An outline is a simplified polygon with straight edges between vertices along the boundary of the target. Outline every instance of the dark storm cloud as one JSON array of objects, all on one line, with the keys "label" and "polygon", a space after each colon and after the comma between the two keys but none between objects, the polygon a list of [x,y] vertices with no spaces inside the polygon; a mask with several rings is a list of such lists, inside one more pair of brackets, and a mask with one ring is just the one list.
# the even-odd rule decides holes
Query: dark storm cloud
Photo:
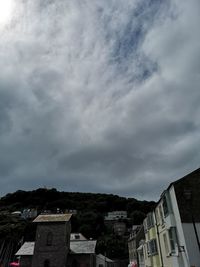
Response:
[{"label": "dark storm cloud", "polygon": [[12,20],[0,28],[1,33],[0,54],[0,178],[1,194],[19,189],[29,189],[41,186],[56,187],[61,190],[80,191],[105,192],[150,199],[158,197],[170,182],[199,167],[200,123],[200,94],[199,90],[200,78],[200,46],[198,30],[200,6],[198,0],[190,2],[176,0],[166,1],[125,1],[106,0],[100,1],[49,1],[16,1]]}]

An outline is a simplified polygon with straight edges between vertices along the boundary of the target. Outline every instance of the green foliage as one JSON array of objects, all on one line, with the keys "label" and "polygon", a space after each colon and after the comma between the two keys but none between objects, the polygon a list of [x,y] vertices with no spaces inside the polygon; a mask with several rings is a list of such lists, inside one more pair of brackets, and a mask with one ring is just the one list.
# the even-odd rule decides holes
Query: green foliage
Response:
[{"label": "green foliage", "polygon": [[116,236],[113,234],[109,235],[106,235],[100,238],[97,243],[97,246],[96,251],[97,249],[97,254],[100,253],[101,253],[113,259],[124,259],[128,258],[128,249],[127,240],[124,238],[117,236]]},{"label": "green foliage", "polygon": [[81,212],[88,212],[92,211],[96,213],[104,214],[110,211],[119,210],[126,210],[129,216],[133,211],[138,210],[144,212],[145,214],[151,210],[155,206],[155,202],[141,201],[131,198],[120,197],[116,195],[108,194],[79,193],[75,192],[60,192],[55,189],[56,188],[50,189],[41,188],[36,190],[30,191],[25,191],[19,190],[12,194],[8,194],[0,199],[0,211],[4,210],[15,211],[16,209],[31,208],[38,208],[39,210],[46,209],[54,209],[59,208],[63,210],[68,209],[75,209]]},{"label": "green foliage", "polygon": [[142,224],[143,221],[146,215],[145,213],[138,210],[133,211],[130,215],[131,221],[132,226],[133,225],[138,225]]},{"label": "green foliage", "polygon": [[128,258],[127,239],[113,235],[113,228],[104,225],[104,217],[107,212],[119,210],[126,210],[130,219],[126,221],[128,227],[134,224],[138,224],[142,223],[144,217],[148,212],[154,208],[155,204],[154,202],[141,201],[131,198],[120,197],[116,195],[108,194],[79,193],[77,192],[60,192],[55,189],[56,188],[50,189],[41,188],[33,191],[25,191],[19,190],[12,194],[8,194],[0,199],[0,239],[5,240],[5,239],[20,240],[23,235],[25,241],[33,241],[35,237],[36,226],[29,221],[22,220],[5,213],[6,212],[12,212],[18,210],[22,210],[25,208],[37,208],[38,212],[46,209],[55,212],[58,208],[64,212],[73,209],[77,210],[77,215],[72,217],[72,232],[80,232],[87,238],[97,239],[97,253],[106,253],[107,257],[122,259]]},{"label": "green foliage", "polygon": [[19,239],[23,236],[26,225],[26,221],[22,220],[19,218],[11,216],[12,215],[1,214],[0,217],[0,239],[18,240]]}]

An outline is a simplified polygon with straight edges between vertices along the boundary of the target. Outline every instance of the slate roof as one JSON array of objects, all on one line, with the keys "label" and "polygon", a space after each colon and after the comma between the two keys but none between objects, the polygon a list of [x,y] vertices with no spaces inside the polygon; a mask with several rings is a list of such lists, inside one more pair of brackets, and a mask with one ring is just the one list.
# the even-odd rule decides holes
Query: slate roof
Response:
[{"label": "slate roof", "polygon": [[[193,218],[196,222],[200,223],[200,193],[199,195],[200,189],[200,167],[192,172],[177,180],[171,183],[170,184],[166,190],[162,193],[160,198],[156,205],[158,205],[167,191],[169,191],[172,186],[174,187],[175,193],[176,198],[182,223],[192,223]],[[189,193],[188,197],[187,193]]]},{"label": "slate roof", "polygon": [[75,241],[88,240],[80,233],[71,233],[70,236],[70,241]]},{"label": "slate roof", "polygon": [[70,219],[72,215],[73,214],[45,214],[43,215],[44,214],[37,216],[35,220],[33,222],[39,223],[46,222],[68,222]]},{"label": "slate roof", "polygon": [[34,250],[35,242],[25,242],[22,246],[17,252],[15,255],[17,256],[21,255],[20,256],[22,255],[23,256],[32,256],[34,252]]},{"label": "slate roof", "polygon": [[113,263],[111,262],[115,262],[114,261],[105,256],[101,254],[98,254],[97,257],[102,260],[108,262]]},{"label": "slate roof", "polygon": [[[81,241],[74,241],[70,242],[70,249],[72,254],[94,254],[95,252],[96,242],[98,241],[92,240],[85,240]],[[25,242],[15,255],[18,256],[32,256],[34,252],[34,248],[35,242]]]},{"label": "slate roof", "polygon": [[94,254],[95,252],[96,242],[98,241],[92,240],[84,240],[82,241],[76,241],[70,242],[70,247],[71,253],[78,254]]}]

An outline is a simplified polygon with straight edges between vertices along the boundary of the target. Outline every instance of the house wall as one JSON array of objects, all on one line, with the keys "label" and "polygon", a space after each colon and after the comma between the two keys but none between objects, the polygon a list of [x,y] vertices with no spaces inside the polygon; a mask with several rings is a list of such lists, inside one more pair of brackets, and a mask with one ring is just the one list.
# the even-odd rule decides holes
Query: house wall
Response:
[{"label": "house wall", "polygon": [[[170,246],[168,238],[168,234],[166,221],[162,218],[163,216],[162,201],[160,201],[155,210],[157,227],[158,231],[158,237],[160,241],[159,246],[160,252],[164,267],[173,267],[171,261],[171,260],[168,256],[169,254]],[[165,235],[165,240],[164,238]]]},{"label": "house wall", "polygon": [[127,211],[115,211],[111,212],[108,212],[108,214],[109,215],[105,216],[105,220],[111,220],[126,219],[127,217]]},{"label": "house wall", "polygon": [[[156,224],[155,215],[153,211],[153,225],[149,228],[145,226],[145,240],[144,249],[145,263],[146,267],[161,267],[161,260],[160,256],[159,245],[157,233]],[[156,240],[157,252],[154,254],[148,254],[148,242],[152,241],[150,240]],[[146,224],[147,220],[148,219],[145,219],[144,224]]]},{"label": "house wall", "polygon": [[[196,238],[193,224],[189,223],[183,223],[182,225],[185,238],[187,246],[188,254],[190,265],[191,266],[200,267],[200,252],[198,247],[197,240]],[[195,223],[197,231],[197,233],[200,240],[200,223]]]},{"label": "house wall", "polygon": [[[185,239],[182,226],[180,215],[175,193],[173,185],[169,190],[164,193],[156,208],[156,212],[158,229],[160,244],[163,263],[164,267],[189,267],[188,253],[187,252]],[[169,234],[171,228],[173,228],[176,234],[176,240],[174,240],[174,244],[175,250],[172,250]],[[168,213],[164,215],[163,200],[164,196],[167,196]],[[184,247],[184,250],[181,248]]]},{"label": "house wall", "polygon": [[[160,248],[160,257],[161,261],[160,263],[162,267],[200,267],[200,253],[196,235],[195,234],[194,224],[195,222],[198,237],[200,241],[200,168],[192,173],[182,178],[171,184],[166,191],[164,191],[156,207],[155,212],[157,236],[156,237],[157,243]],[[147,246],[152,239],[155,239],[154,227],[145,229],[145,243],[141,247],[140,251],[147,251]],[[159,266],[158,258],[156,263],[155,255],[151,255],[150,254],[145,259],[145,267],[152,267]],[[144,226],[148,216],[144,221]]]},{"label": "house wall", "polygon": [[139,267],[145,267],[145,259],[147,258],[144,245],[143,242],[137,250],[138,254],[138,258],[137,265]]},{"label": "house wall", "polygon": [[[57,223],[59,222],[53,223],[48,222],[46,223],[38,223],[36,235],[36,239],[33,259],[32,266],[33,267],[44,267],[44,263],[46,259],[50,261],[50,266],[53,267],[61,267],[66,266],[68,251],[69,251],[70,233],[70,224],[68,223]],[[47,236],[50,231],[53,235],[52,242],[51,246],[47,244]]]},{"label": "house wall", "polygon": [[67,263],[67,267],[96,267],[96,260],[95,255],[91,254],[70,254],[68,257]]},{"label": "house wall", "polygon": [[158,253],[156,255],[150,256],[149,255],[150,261],[150,266],[155,267],[160,267],[161,265],[160,257],[159,252],[159,247],[157,235],[156,231],[156,227],[155,226],[153,227],[149,230],[148,236],[149,240],[156,239],[157,243],[157,245]]},{"label": "house wall", "polygon": [[136,237],[133,237],[129,239],[128,242],[129,257],[129,261],[130,263],[134,261],[137,261],[137,257],[136,242]]},{"label": "house wall", "polygon": [[141,250],[139,251],[136,250],[138,249],[145,238],[144,227],[141,225],[136,225],[138,226],[133,226],[133,227],[128,240],[129,258],[130,267],[132,263],[137,263],[139,266],[139,252],[140,254],[140,260],[143,256],[143,253],[141,253]]},{"label": "house wall", "polygon": [[102,255],[101,257],[98,255],[96,255],[96,267],[114,267],[114,262],[110,261],[109,262],[107,257],[106,259],[106,257]]},{"label": "house wall", "polygon": [[[185,223],[192,223],[192,218],[191,213],[193,213],[196,222],[200,222],[200,193],[200,168],[195,171],[189,174],[175,182],[173,186],[176,194],[176,197],[180,213],[181,221]],[[188,191],[192,194],[191,195],[187,195]]]},{"label": "house wall", "polygon": [[126,224],[123,222],[115,222],[113,226],[114,233],[117,235],[122,236],[125,234],[126,230]]},{"label": "house wall", "polygon": [[[190,266],[189,263],[188,253],[187,249],[186,242],[183,230],[180,213],[179,208],[177,201],[177,197],[175,191],[174,186],[171,186],[170,190],[169,188],[169,193],[171,201],[172,208],[174,216],[175,223],[177,231],[178,243],[179,247],[178,251],[179,259],[178,257],[179,263],[179,265],[177,266],[183,267],[187,266],[186,267]],[[180,252],[180,248],[183,247],[184,247],[184,251],[182,252]]]},{"label": "house wall", "polygon": [[32,263],[32,256],[22,256],[20,259],[20,267],[31,267]]}]

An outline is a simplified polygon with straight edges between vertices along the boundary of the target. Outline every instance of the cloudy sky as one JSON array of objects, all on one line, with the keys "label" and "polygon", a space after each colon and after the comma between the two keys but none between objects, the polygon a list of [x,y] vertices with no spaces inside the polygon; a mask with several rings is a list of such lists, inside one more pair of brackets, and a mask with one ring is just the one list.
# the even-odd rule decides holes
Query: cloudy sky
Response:
[{"label": "cloudy sky", "polygon": [[21,189],[27,190],[45,186],[49,188],[53,187],[65,191],[98,192],[110,193],[142,199],[152,199],[157,200],[162,191],[173,181],[200,167],[200,36],[199,32],[200,18],[200,0],[50,0],[8,0],[0,2],[0,159],[0,196]]}]

